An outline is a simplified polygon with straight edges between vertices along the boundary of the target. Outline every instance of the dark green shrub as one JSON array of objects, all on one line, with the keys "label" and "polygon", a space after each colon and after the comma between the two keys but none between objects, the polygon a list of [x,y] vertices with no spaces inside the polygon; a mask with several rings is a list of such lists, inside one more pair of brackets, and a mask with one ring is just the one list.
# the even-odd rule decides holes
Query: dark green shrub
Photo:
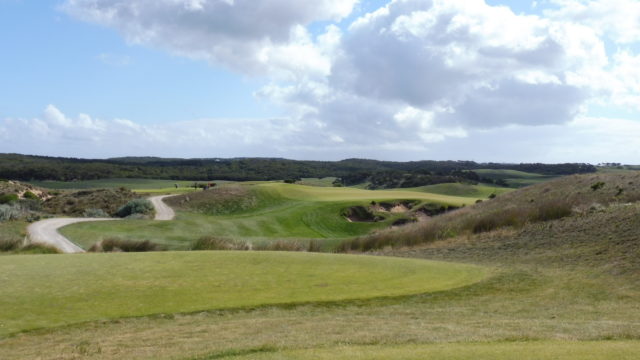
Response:
[{"label": "dark green shrub", "polygon": [[0,204],[6,204],[18,201],[19,198],[17,194],[3,194],[1,195],[0,196]]},{"label": "dark green shrub", "polygon": [[605,185],[605,183],[600,181],[601,182],[597,182],[592,185],[591,184],[591,188],[594,192],[595,191],[602,189]]},{"label": "dark green shrub", "polygon": [[26,191],[23,195],[24,200],[25,199],[36,200],[40,200],[40,198],[34,193],[30,191]]},{"label": "dark green shrub", "polygon": [[130,201],[125,205],[118,209],[117,214],[120,217],[125,217],[136,214],[141,214],[146,215],[154,213],[154,208],[152,204],[149,200],[145,199],[135,199]]}]

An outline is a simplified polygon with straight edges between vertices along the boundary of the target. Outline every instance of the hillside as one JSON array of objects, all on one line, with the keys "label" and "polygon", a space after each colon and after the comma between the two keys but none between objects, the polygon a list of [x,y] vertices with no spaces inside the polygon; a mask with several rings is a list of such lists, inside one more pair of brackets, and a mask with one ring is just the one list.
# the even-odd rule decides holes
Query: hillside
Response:
[{"label": "hillside", "polygon": [[634,204],[640,201],[640,172],[629,172],[622,174],[594,174],[569,176],[499,195],[494,199],[481,202],[456,211],[433,218],[427,222],[409,225],[396,229],[383,230],[371,235],[343,242],[342,247],[343,251],[380,249],[387,246],[396,247],[412,246],[461,237],[468,237],[503,229],[517,229],[564,218],[576,219],[605,210],[612,204]]}]

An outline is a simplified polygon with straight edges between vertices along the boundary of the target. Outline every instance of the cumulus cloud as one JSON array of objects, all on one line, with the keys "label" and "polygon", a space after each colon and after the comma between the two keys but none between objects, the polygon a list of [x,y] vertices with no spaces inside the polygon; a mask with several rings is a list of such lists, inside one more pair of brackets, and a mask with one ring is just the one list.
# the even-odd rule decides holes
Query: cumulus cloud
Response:
[{"label": "cumulus cloud", "polygon": [[640,3],[636,0],[552,0],[551,3],[556,5],[556,8],[546,10],[545,14],[550,17],[563,21],[570,21],[588,26],[595,29],[600,33],[609,36],[613,41],[623,44],[627,44],[640,41]]},{"label": "cumulus cloud", "polygon": [[[80,19],[115,28],[131,43],[154,46],[182,56],[209,61],[248,75],[264,76],[270,82],[255,95],[289,110],[285,120],[199,120],[172,126],[143,126],[122,120],[102,121],[81,116],[72,120],[54,113],[26,122],[32,128],[56,132],[69,122],[82,123],[78,129],[94,127],[93,133],[110,134],[124,132],[133,138],[144,132],[149,139],[168,148],[204,148],[211,143],[214,149],[233,148],[237,154],[250,154],[238,144],[257,153],[300,158],[299,154],[336,153],[374,157],[383,152],[413,153],[434,158],[433,151],[450,151],[451,144],[473,144],[489,135],[511,134],[509,138],[531,143],[522,136],[535,133],[557,140],[552,131],[574,140],[574,133],[586,134],[588,127],[603,130],[603,126],[585,115],[588,104],[595,103],[640,108],[639,55],[624,47],[608,55],[604,36],[623,46],[640,40],[640,4],[634,0],[555,0],[531,3],[535,7],[548,6],[541,16],[516,14],[506,6],[490,6],[483,0],[392,0],[384,7],[363,15],[346,26],[328,25],[322,34],[311,34],[307,25],[319,21],[339,21],[351,14],[358,0],[322,0],[312,1],[266,0],[66,0],[62,9]],[[549,149],[559,148],[547,141]],[[627,129],[636,129],[626,122]]]},{"label": "cumulus cloud", "polygon": [[327,65],[317,47],[311,45],[306,25],[317,21],[342,19],[350,14],[357,0],[325,0],[303,1],[277,0],[67,0],[62,6],[63,10],[77,18],[117,29],[130,43],[156,46],[180,55],[201,59],[226,66],[245,73],[264,74],[275,72],[326,71]]}]

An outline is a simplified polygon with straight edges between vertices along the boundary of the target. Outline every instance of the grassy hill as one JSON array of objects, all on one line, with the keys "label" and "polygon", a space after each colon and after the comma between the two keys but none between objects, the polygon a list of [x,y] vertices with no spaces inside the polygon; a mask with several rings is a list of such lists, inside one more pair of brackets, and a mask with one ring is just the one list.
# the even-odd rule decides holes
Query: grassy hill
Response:
[{"label": "grassy hill", "polygon": [[372,230],[388,227],[396,220],[407,215],[389,213],[386,220],[378,222],[349,222],[342,214],[344,209],[354,206],[367,206],[373,201],[404,200],[415,200],[420,204],[427,203],[459,206],[474,203],[474,198],[452,196],[405,190],[375,191],[348,188],[316,187],[278,183],[249,183],[241,185],[231,185],[179,196],[166,201],[178,210],[176,220],[169,222],[141,221],[124,221],[116,223],[86,223],[73,225],[60,229],[63,234],[87,249],[100,240],[113,237],[144,241],[149,240],[171,249],[188,249],[194,241],[203,236],[217,236],[247,240],[256,243],[263,243],[278,239],[299,240],[303,242],[313,239],[323,239],[325,249],[331,248],[340,239],[366,234]]},{"label": "grassy hill", "polygon": [[631,172],[624,174],[597,174],[569,176],[499,195],[494,199],[485,201],[438,217],[428,222],[408,225],[402,228],[385,230],[361,238],[345,241],[342,246],[342,250],[369,250],[388,246],[395,247],[410,246],[464,236],[470,236],[502,229],[517,229],[528,224],[539,223],[568,217],[575,218],[606,208],[609,204],[623,204],[634,203],[640,200],[640,172]]}]

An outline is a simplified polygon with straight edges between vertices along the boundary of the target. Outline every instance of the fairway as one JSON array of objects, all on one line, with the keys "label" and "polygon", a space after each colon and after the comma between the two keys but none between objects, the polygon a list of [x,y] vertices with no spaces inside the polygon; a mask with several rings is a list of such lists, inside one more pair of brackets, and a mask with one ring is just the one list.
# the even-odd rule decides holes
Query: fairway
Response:
[{"label": "fairway", "polygon": [[441,291],[471,284],[488,276],[488,270],[475,266],[410,259],[323,254],[264,252],[166,252],[160,253],[63,255],[57,256],[7,256],[0,259],[0,336],[31,329],[50,327],[87,321],[149,315],[178,313],[268,305],[334,301],[396,296]]},{"label": "fairway", "polygon": [[278,183],[258,183],[239,185],[250,190],[257,200],[257,207],[229,214],[210,215],[188,211],[177,211],[176,220],[169,222],[160,222],[135,220],[108,224],[100,223],[87,223],[71,225],[61,229],[62,234],[85,249],[89,249],[93,244],[103,239],[113,237],[142,241],[148,240],[161,245],[171,250],[182,250],[189,249],[190,244],[202,236],[217,236],[263,242],[273,239],[324,239],[325,249],[330,250],[333,243],[341,239],[363,235],[380,228],[389,227],[394,220],[404,215],[400,214],[388,214],[388,220],[379,222],[348,222],[341,214],[343,209],[353,206],[366,206],[372,201],[415,200],[421,203],[432,203],[459,206],[474,203],[477,198],[436,194],[421,191],[401,190],[385,190],[377,191],[348,188],[316,187]]},{"label": "fairway", "polygon": [[244,356],[212,357],[203,357],[193,358],[201,360],[219,358],[234,360],[330,360],[421,360],[425,359],[452,360],[574,360],[636,360],[640,351],[640,342],[634,341],[603,341],[581,342],[542,341],[538,342],[480,343],[463,343],[391,346],[358,346],[303,350],[279,351],[266,351]]}]

